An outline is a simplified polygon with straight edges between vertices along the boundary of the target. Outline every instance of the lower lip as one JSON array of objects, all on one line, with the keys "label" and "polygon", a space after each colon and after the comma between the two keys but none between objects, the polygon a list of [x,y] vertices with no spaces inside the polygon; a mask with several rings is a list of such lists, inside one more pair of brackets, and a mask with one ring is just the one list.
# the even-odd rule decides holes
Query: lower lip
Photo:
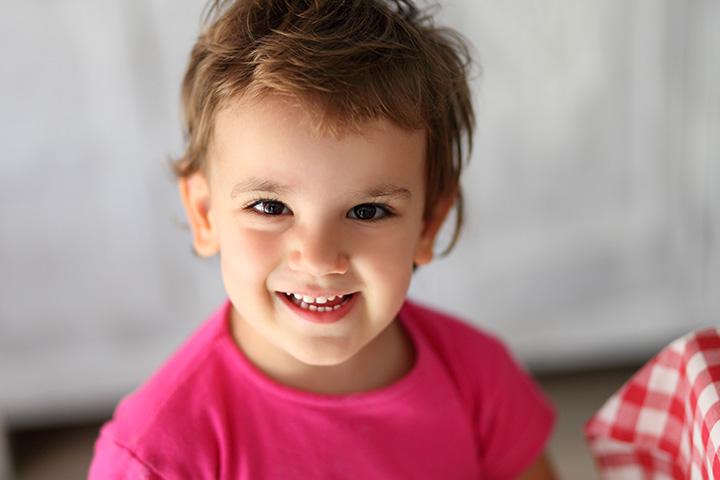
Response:
[{"label": "lower lip", "polygon": [[352,295],[350,299],[336,310],[321,312],[304,309],[292,302],[284,293],[276,292],[276,295],[297,315],[303,319],[315,323],[333,323],[339,321],[348,314],[353,307],[359,294],[357,292]]}]

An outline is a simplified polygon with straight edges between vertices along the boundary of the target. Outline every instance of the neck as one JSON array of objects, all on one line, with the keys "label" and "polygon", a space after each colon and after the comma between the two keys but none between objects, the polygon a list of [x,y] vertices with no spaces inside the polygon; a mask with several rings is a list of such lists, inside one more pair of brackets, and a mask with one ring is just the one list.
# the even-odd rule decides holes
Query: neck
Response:
[{"label": "neck", "polygon": [[235,342],[249,360],[267,376],[278,382],[296,389],[319,394],[332,395],[342,395],[363,392],[383,388],[397,381],[409,372],[414,364],[415,356],[414,348],[408,334],[396,318],[388,327],[347,361],[336,365],[328,366],[309,365],[299,361],[286,352],[272,346],[256,331],[233,312],[231,328]]}]

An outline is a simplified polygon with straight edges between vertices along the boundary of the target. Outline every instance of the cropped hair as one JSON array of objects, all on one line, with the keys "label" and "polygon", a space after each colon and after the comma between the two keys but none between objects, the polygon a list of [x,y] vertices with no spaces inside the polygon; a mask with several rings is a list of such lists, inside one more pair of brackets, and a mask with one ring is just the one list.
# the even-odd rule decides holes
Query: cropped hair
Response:
[{"label": "cropped hair", "polygon": [[450,243],[441,255],[447,254],[457,242],[463,222],[464,204],[459,179],[470,152],[475,121],[468,81],[471,63],[468,44],[456,30],[435,26],[428,10],[421,10],[410,0],[211,0],[205,8],[204,26],[192,50],[181,91],[186,151],[170,165],[176,177],[186,177],[198,171],[208,172],[207,156],[217,113],[235,99],[247,96],[259,98],[269,94],[280,95],[301,103],[313,114],[314,126],[325,133],[336,135],[357,130],[367,121],[386,119],[405,129],[425,129],[426,138],[424,219],[429,219],[440,199],[455,196],[455,226]]}]

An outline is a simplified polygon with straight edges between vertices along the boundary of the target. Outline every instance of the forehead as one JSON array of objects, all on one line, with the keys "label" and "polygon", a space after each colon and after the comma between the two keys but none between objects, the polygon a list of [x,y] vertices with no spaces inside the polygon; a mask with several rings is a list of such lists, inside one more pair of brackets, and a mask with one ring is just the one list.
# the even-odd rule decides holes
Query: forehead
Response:
[{"label": "forehead", "polygon": [[382,176],[389,182],[404,181],[416,189],[423,180],[426,145],[426,134],[424,130],[406,130],[385,119],[365,121],[352,128],[330,129],[318,128],[318,114],[302,105],[276,96],[268,96],[261,99],[235,101],[219,111],[216,119],[211,150],[211,162],[230,177],[252,176],[257,177],[277,176],[285,178],[292,177],[299,179],[310,176],[329,182],[346,184],[348,180],[376,183]]}]

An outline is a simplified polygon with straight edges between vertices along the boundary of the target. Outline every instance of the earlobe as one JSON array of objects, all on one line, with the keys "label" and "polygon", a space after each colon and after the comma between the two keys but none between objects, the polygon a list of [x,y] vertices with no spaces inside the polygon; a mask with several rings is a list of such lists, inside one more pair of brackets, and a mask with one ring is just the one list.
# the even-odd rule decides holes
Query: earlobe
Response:
[{"label": "earlobe", "polygon": [[215,255],[219,250],[216,228],[212,221],[210,213],[210,190],[207,180],[199,171],[187,177],[179,178],[178,185],[181,198],[193,236],[193,244],[198,256],[209,257]]},{"label": "earlobe", "polygon": [[430,263],[434,257],[433,247],[438,233],[452,206],[455,204],[456,194],[454,190],[453,193],[445,197],[439,201],[434,210],[431,218],[425,221],[421,235],[415,252],[414,261],[416,265],[424,265]]},{"label": "earlobe", "polygon": [[417,246],[414,258],[414,265],[419,266],[427,264],[431,262],[434,257],[433,248],[433,242],[428,242],[426,238],[421,238],[420,242]]}]

